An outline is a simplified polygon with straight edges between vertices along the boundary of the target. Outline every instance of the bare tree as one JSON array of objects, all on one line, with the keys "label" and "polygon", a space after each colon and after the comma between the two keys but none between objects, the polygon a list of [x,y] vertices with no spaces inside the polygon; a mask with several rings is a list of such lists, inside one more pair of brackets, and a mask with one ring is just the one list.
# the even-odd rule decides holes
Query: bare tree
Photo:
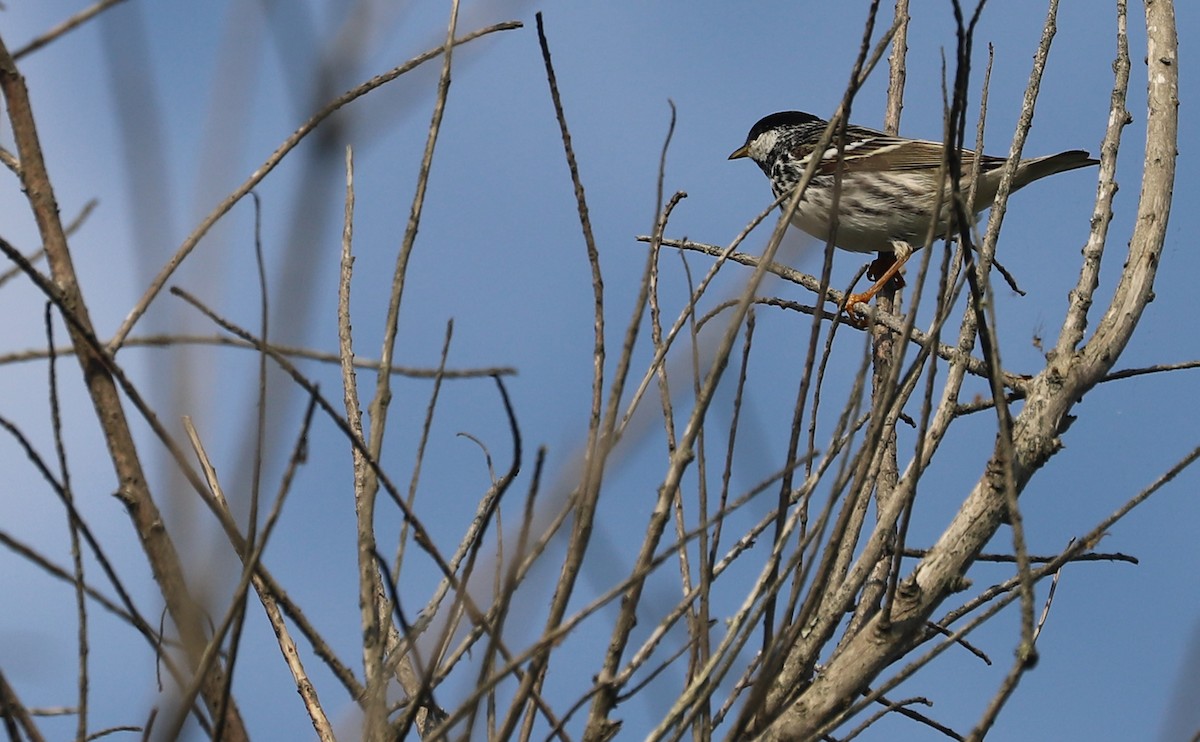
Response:
[{"label": "bare tree", "polygon": [[[586,440],[569,475],[547,484],[544,447],[527,461],[519,418],[508,397],[505,368],[453,369],[447,363],[450,332],[437,369],[410,369],[397,364],[397,333],[458,46],[522,25],[512,21],[463,32],[454,1],[444,37],[434,48],[329,100],[199,223],[147,285],[111,339],[99,338],[73,265],[69,225],[63,225],[19,61],[117,3],[101,2],[15,53],[0,42],[0,82],[16,151],[0,153],[24,191],[43,246],[31,257],[1,239],[0,249],[47,300],[46,348],[6,359],[47,358],[55,453],[41,453],[16,424],[0,419],[69,514],[74,564],[67,569],[4,533],[4,546],[76,590],[79,624],[78,740],[97,737],[88,720],[87,606],[101,604],[148,641],[170,679],[172,705],[129,714],[145,738],[174,739],[192,727],[215,739],[249,739],[233,684],[252,593],[274,631],[284,661],[319,739],[336,738],[327,705],[336,694],[358,706],[364,739],[531,738],[610,740],[621,732],[617,706],[645,692],[670,667],[682,679],[665,702],[656,696],[652,739],[850,739],[888,714],[900,714],[954,739],[983,739],[1037,657],[1038,634],[1051,603],[1036,604],[1034,587],[1072,561],[1128,558],[1093,550],[1107,530],[1200,455],[1199,448],[1058,554],[1031,555],[1024,536],[1020,496],[1055,452],[1079,400],[1112,374],[1152,295],[1171,204],[1178,126],[1177,38],[1171,1],[1145,0],[1149,105],[1141,193],[1120,281],[1106,306],[1095,303],[1099,266],[1106,253],[1131,67],[1125,0],[1119,0],[1111,109],[1100,155],[1099,187],[1079,276],[1044,366],[1027,376],[1005,368],[994,333],[995,246],[1055,35],[1058,0],[1050,0],[1002,184],[985,226],[973,224],[957,176],[943,197],[959,215],[956,229],[922,250],[906,313],[895,287],[881,294],[864,329],[842,321],[828,246],[822,276],[808,276],[774,261],[806,182],[771,206],[725,246],[666,237],[683,194],[666,195],[660,168],[657,215],[632,316],[616,330],[579,168],[547,31],[538,15],[537,34],[592,278],[593,370]],[[378,359],[358,359],[352,321],[355,204],[354,151],[344,149],[345,196],[335,355],[280,345],[267,337],[269,303],[263,298],[259,330],[244,329],[183,288],[170,290],[219,329],[219,337],[137,334],[146,312],[203,238],[337,110],[428,62],[440,64],[436,98],[392,277],[379,283],[390,290]],[[259,516],[259,477],[235,487],[256,493],[244,523],[235,513],[201,431],[185,419],[186,445],[161,418],[125,367],[123,348],[197,344],[250,348],[259,358],[255,456],[261,456],[271,366],[308,400],[273,499]],[[267,567],[264,557],[316,425],[340,435],[352,464],[361,660],[341,657]],[[440,512],[415,496],[441,386],[458,378],[496,385],[514,449],[449,550],[430,534]],[[59,354],[76,356],[124,505],[170,619],[163,627],[144,616],[75,504],[58,410]],[[765,305],[793,310],[812,326],[796,391],[774,390],[772,397],[793,414],[787,461],[748,492],[733,492],[731,481],[751,358],[757,353],[755,312]],[[971,730],[959,731],[887,695],[951,647],[971,647],[968,634],[1015,602],[1021,621],[1012,667]],[[598,560],[594,535],[605,484],[626,467],[628,442],[652,440],[666,455],[632,568],[592,595],[579,579]],[[170,453],[171,465],[219,525],[239,566],[227,602],[204,601],[184,568],[158,492],[147,481],[144,450],[152,443]],[[932,544],[913,544],[907,530],[923,482],[953,424],[976,414],[994,415],[995,441],[984,469]],[[898,0],[888,21],[873,3],[846,93],[825,134],[825,146],[845,147],[839,132],[863,83],[886,56],[890,71],[887,128],[897,131],[904,92],[909,2]],[[956,1],[957,45],[946,88],[946,172],[962,176],[970,94],[986,90],[986,74],[972,69],[974,30],[985,3],[965,9]],[[408,484],[397,479],[410,466],[385,453],[395,377],[407,374],[433,379]],[[685,271],[690,297],[674,309],[659,288],[673,250],[715,256],[700,281]],[[41,739],[37,719],[0,673],[0,713],[11,738]],[[869,337],[857,376],[844,392],[825,382],[834,346]],[[418,612],[403,598],[414,561],[430,567],[439,581]],[[307,375],[302,361],[339,364],[342,386],[339,405]],[[761,294],[769,274],[813,291],[814,307]],[[973,567],[982,560],[1012,562],[1012,577],[981,589],[972,587]],[[596,663],[580,663],[569,642],[600,625],[607,640]],[[711,301],[708,293],[718,272],[743,271],[745,287],[734,299]],[[778,207],[784,210],[759,256],[738,251]],[[84,553],[101,565],[115,600],[84,576]],[[992,398],[963,402],[962,387],[970,375],[985,381]],[[771,511],[746,524],[746,504],[774,492]],[[674,563],[677,585],[668,597],[652,586]],[[1005,528],[1012,551],[997,556],[983,550]],[[554,685],[565,676],[586,691],[565,701]],[[359,394],[359,371],[375,372],[370,400]],[[383,508],[402,522],[398,535],[381,530]],[[66,326],[70,346],[55,348],[54,327]],[[532,601],[538,629],[528,639]],[[331,681],[315,680],[313,661]]]}]

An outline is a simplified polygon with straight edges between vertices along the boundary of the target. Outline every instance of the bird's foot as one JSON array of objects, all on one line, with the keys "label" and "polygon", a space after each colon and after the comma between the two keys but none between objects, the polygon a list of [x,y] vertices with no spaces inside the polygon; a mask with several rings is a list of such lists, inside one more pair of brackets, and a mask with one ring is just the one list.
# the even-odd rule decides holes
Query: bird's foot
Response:
[{"label": "bird's foot", "polygon": [[844,321],[849,324],[859,329],[864,329],[870,324],[870,302],[877,291],[869,290],[865,292],[851,294],[846,297],[843,309]]}]

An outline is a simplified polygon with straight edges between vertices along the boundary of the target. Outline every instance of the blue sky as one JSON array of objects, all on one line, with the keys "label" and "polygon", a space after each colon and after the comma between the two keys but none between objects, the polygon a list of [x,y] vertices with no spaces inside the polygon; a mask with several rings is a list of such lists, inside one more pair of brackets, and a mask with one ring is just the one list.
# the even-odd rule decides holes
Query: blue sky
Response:
[{"label": "blue sky", "polygon": [[[69,219],[92,197],[100,206],[71,244],[101,335],[114,331],[150,276],[221,197],[241,182],[315,108],[315,62],[332,55],[345,4],[200,3],[132,1],[23,61],[62,211]],[[867,3],[621,2],[541,7],[598,241],[614,349],[637,289],[646,248],[633,237],[651,230],[658,159],[674,101],[677,117],[664,188],[687,191],[667,233],[724,245],[770,200],[769,186],[755,166],[725,160],[758,117],[793,107],[826,116],[838,103],[857,50]],[[460,47],[401,319],[398,361],[415,366],[436,366],[447,320],[455,321],[450,366],[516,366],[508,383],[526,442],[525,489],[534,446],[547,445],[552,476],[567,470],[585,434],[592,344],[589,272],[533,26],[534,3],[464,2],[461,30],[516,18],[527,26]],[[1040,646],[1041,659],[998,722],[991,739],[1178,739],[1200,726],[1192,706],[1173,729],[1168,714],[1200,631],[1196,475],[1191,470],[1112,530],[1100,549],[1135,554],[1141,566],[1080,564],[1065,570]],[[388,282],[407,216],[440,66],[435,62],[353,104],[325,129],[334,146],[306,142],[258,188],[277,339],[333,351],[343,146],[356,147],[355,330],[361,356],[377,356]],[[1146,485],[1198,443],[1194,370],[1104,384],[1082,400],[1062,451],[1035,478],[1022,501],[1032,552],[1055,553]],[[1043,362],[1034,338],[1053,341],[1076,276],[1095,190],[1094,171],[1080,171],[1029,187],[1012,199],[998,254],[1028,294],[998,291],[999,334],[1006,366],[1028,373]],[[329,426],[321,428],[266,560],[347,658],[358,657],[350,466],[345,445]],[[245,481],[254,359],[243,352],[202,348],[171,357],[159,350],[125,350],[121,356],[171,424],[191,414],[229,482]],[[1107,116],[1116,23],[1108,3],[1064,3],[1027,155],[1099,146]],[[460,431],[484,440],[500,469],[512,454],[502,410],[490,381],[462,381],[444,387],[418,497],[440,542],[450,549],[489,481],[482,454]],[[5,555],[0,588],[21,609],[0,611],[0,666],[30,706],[73,702],[73,597],[14,556]],[[1179,176],[1157,293],[1118,368],[1196,359],[1200,345],[1194,328],[1198,183],[1187,107],[1197,91],[1185,49]],[[734,473],[744,489],[780,464],[808,320],[763,311],[745,454]],[[83,505],[150,616],[158,605],[126,517],[110,494],[114,485],[73,366],[63,365],[72,472]],[[1005,154],[1045,14],[1044,2],[1013,0],[990,5],[977,34],[977,69],[994,46],[986,149]],[[174,280],[245,326],[258,326],[252,211],[246,200],[207,238]],[[996,665],[949,653],[903,689],[935,701],[931,714],[965,731],[1000,682],[1018,635],[1017,615],[1009,612],[976,636]],[[373,23],[347,32],[341,52],[354,62],[327,87],[333,94],[438,44],[445,33],[445,3],[377,7]],[[156,699],[150,654],[129,631],[95,613],[96,726],[139,722]],[[260,738],[304,738],[310,730],[261,617],[254,607],[237,688],[245,716]],[[941,135],[941,63],[955,45],[948,1],[915,2],[902,133],[929,139]],[[961,423],[934,475],[923,482],[911,542],[935,538],[983,467],[993,433],[991,416]],[[662,445],[638,439],[607,484],[595,553],[625,565],[642,533],[628,522],[650,507]],[[1136,208],[1145,106],[1143,21],[1131,3],[1132,83],[1114,223],[1097,301],[1112,293]],[[166,473],[166,459],[143,437],[164,508],[200,583],[221,595],[233,567],[208,517]],[[13,479],[0,493],[5,529],[66,561],[66,536],[61,512],[7,439],[0,447]],[[2,414],[16,420],[49,453],[43,364],[4,365]],[[425,381],[399,381],[388,448],[398,480],[406,482],[431,386]],[[0,292],[5,351],[42,345],[41,300],[17,281]],[[3,36],[11,50],[87,3],[7,3]],[[265,491],[272,493],[302,408],[290,389],[272,398],[276,424]],[[5,239],[32,248],[37,235],[10,174],[0,189]],[[138,331],[213,330],[176,299],[162,295]],[[854,122],[881,126],[885,78],[877,73],[855,102]],[[831,368],[833,390],[856,368],[861,343],[845,333]],[[652,701],[620,707],[630,739],[653,723]],[[798,268],[819,272],[819,249],[795,234],[787,246]],[[677,259],[663,259],[664,292],[678,303],[685,286]],[[931,738],[908,722],[890,721],[868,739]],[[422,604],[434,578],[417,570],[403,587],[410,600]],[[839,252],[834,284],[846,283],[863,259]],[[324,697],[335,718],[349,719],[348,702],[329,684]],[[584,588],[601,591],[620,573],[593,566]],[[1195,4],[1179,3],[1181,37],[1198,29]],[[305,366],[335,398],[336,368]],[[718,290],[734,293],[747,272],[727,269]],[[979,567],[976,585],[1004,579],[1008,568]],[[808,292],[776,282],[769,290],[804,303]],[[597,661],[585,640],[574,657],[588,669]],[[709,260],[689,255],[692,273],[705,272]],[[670,580],[661,581],[662,601],[674,601]],[[607,640],[604,612],[592,630]]]}]

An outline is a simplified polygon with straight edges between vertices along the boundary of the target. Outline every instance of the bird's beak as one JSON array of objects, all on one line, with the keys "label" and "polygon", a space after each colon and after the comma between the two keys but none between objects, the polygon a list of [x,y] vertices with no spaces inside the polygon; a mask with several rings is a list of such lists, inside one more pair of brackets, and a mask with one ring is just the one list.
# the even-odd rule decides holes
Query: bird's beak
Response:
[{"label": "bird's beak", "polygon": [[748,148],[746,144],[742,146],[729,155],[728,159],[731,160],[737,159],[744,158],[748,156]]}]

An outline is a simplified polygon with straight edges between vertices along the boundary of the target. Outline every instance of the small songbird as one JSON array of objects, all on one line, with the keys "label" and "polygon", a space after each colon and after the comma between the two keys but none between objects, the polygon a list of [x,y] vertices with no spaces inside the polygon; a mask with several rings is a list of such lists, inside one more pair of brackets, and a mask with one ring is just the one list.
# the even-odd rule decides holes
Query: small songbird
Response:
[{"label": "small songbird", "polygon": [[[943,143],[894,136],[859,126],[847,125],[842,158],[841,189],[837,207],[836,246],[850,251],[881,253],[868,277],[879,279],[868,291],[848,297],[846,307],[853,312],[855,304],[868,302],[895,276],[899,282],[898,271],[915,249],[923,245],[933,218],[939,187],[938,174],[943,158]],[[753,125],[744,143],[728,159],[751,158],[766,174],[777,197],[789,194],[798,185],[828,121],[796,110],[771,114]],[[835,142],[819,155],[822,162],[804,193],[790,222],[821,241],[829,238],[838,150]],[[1012,191],[1055,173],[1098,164],[1085,150],[1072,150],[1053,155],[1020,160],[1013,182]],[[998,190],[1005,158],[981,156],[979,181],[971,210],[977,214],[991,205]],[[950,188],[945,185],[933,237],[944,236],[951,221]],[[962,149],[962,194],[968,194],[975,152]]]}]

